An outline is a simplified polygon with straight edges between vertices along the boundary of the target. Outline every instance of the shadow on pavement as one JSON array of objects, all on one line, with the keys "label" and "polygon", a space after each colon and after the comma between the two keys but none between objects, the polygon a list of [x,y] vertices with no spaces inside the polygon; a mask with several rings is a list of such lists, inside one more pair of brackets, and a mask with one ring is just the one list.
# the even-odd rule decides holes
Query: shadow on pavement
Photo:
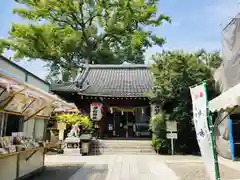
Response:
[{"label": "shadow on pavement", "polygon": [[59,166],[61,165],[54,166],[50,165],[52,166],[46,166],[46,168],[43,173],[40,174],[32,177],[29,177],[27,180],[60,180],[67,180],[79,170],[83,165],[70,165],[72,166],[65,165]]},{"label": "shadow on pavement", "polygon": [[46,168],[43,173],[40,174],[33,177],[28,178],[27,180],[68,180],[72,179],[91,180],[105,180],[107,175],[108,170],[108,166],[106,165],[100,165],[102,166],[96,165],[86,165],[84,166],[83,164],[79,165],[74,165],[76,164],[72,165],[50,165],[46,166]]}]

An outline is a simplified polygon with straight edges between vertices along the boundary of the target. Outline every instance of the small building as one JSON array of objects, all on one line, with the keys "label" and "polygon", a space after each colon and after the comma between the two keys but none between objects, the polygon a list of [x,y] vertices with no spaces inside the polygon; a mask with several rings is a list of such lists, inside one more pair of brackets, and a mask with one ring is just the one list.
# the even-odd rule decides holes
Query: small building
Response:
[{"label": "small building", "polygon": [[0,71],[1,71],[10,75],[18,79],[23,82],[25,82],[36,87],[41,89],[47,92],[49,92],[50,88],[50,84],[32,73],[28,71],[22,67],[18,65],[12,61],[3,56],[0,55]]},{"label": "small building", "polygon": [[67,101],[74,102],[81,111],[90,115],[90,106],[94,103],[100,103],[102,106],[103,113],[100,121],[95,121],[94,126],[98,135],[103,138],[111,138],[115,137],[120,138],[147,137],[151,136],[148,126],[151,114],[151,108],[149,99],[146,93],[151,92],[153,80],[152,75],[147,65],[127,64],[126,63],[119,65],[84,65],[80,70],[74,82],[70,82],[52,85],[51,90]]}]

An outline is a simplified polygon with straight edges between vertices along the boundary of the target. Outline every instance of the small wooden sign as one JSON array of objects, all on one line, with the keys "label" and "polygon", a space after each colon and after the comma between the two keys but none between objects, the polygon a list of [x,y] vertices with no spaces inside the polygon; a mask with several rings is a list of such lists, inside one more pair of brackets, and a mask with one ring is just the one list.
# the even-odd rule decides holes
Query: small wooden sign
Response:
[{"label": "small wooden sign", "polygon": [[57,129],[61,130],[65,130],[66,128],[66,123],[57,123]]},{"label": "small wooden sign", "polygon": [[177,133],[167,133],[166,137],[168,138],[166,139],[177,139],[178,137]]}]

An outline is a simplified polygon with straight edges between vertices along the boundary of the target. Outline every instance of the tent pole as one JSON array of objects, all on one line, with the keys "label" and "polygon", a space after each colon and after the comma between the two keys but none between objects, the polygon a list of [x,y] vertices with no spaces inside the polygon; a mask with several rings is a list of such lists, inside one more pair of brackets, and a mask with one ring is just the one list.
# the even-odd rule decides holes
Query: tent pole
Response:
[{"label": "tent pole", "polygon": [[232,124],[232,120],[230,119],[229,118],[228,122],[229,136],[230,148],[232,159],[232,161],[235,161],[235,153],[234,142],[233,131]]}]

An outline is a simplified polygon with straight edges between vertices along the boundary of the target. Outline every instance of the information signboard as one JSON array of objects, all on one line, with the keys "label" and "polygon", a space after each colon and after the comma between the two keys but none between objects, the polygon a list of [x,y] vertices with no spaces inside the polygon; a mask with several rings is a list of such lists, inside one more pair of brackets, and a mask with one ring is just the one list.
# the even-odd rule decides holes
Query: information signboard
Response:
[{"label": "information signboard", "polygon": [[167,132],[177,132],[177,122],[175,121],[167,121],[166,124],[166,128]]},{"label": "information signboard", "polygon": [[166,137],[168,138],[166,139],[177,139],[178,137],[177,133],[167,133]]}]

